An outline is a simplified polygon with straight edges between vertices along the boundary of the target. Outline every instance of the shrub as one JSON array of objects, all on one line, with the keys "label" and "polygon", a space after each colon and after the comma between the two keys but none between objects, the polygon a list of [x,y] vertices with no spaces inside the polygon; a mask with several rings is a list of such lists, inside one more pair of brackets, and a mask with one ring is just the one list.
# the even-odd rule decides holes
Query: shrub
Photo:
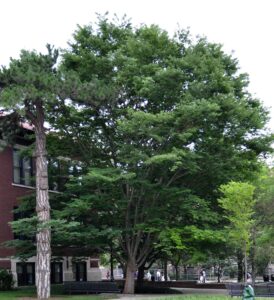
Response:
[{"label": "shrub", "polygon": [[14,282],[12,274],[7,270],[5,269],[0,269],[0,290],[2,291],[7,290],[11,290],[13,288]]}]

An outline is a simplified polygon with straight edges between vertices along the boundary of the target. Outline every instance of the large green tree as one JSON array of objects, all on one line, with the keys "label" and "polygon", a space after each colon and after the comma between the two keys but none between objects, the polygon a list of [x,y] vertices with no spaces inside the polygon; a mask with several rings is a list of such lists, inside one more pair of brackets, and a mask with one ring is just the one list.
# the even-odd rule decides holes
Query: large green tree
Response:
[{"label": "large green tree", "polygon": [[[83,175],[74,179],[68,187],[62,202],[58,202],[56,216],[80,223],[78,229],[64,236],[75,245],[91,246],[95,241],[94,237],[101,238],[101,245],[104,241],[119,246],[120,259],[127,265],[125,293],[134,293],[134,272],[149,259],[151,251],[159,241],[160,233],[165,229],[185,228],[185,234],[190,236],[205,229],[211,234],[213,225],[216,229],[223,226],[217,199],[219,195],[218,186],[229,181],[251,179],[259,167],[258,156],[269,152],[272,137],[261,132],[267,120],[267,113],[258,99],[254,99],[247,91],[248,77],[240,73],[237,60],[224,53],[220,45],[210,43],[204,39],[192,40],[187,32],[180,31],[172,38],[157,26],[142,26],[135,28],[125,19],[117,23],[109,21],[106,17],[100,17],[97,25],[78,27],[68,50],[64,53],[60,68],[65,74],[70,101],[61,109],[56,108],[49,121],[57,130],[56,141],[54,150],[67,156],[74,157],[79,161],[78,169]],[[57,144],[66,145],[58,149]]]},{"label": "large green tree", "polygon": [[194,225],[203,228],[220,221],[215,213],[210,217],[209,208],[218,212],[218,186],[231,180],[245,180],[253,177],[255,170],[259,168],[258,156],[269,151],[272,137],[261,132],[267,120],[267,114],[259,100],[255,99],[247,92],[248,76],[240,73],[237,60],[224,53],[220,45],[210,43],[203,38],[193,42],[188,33],[181,30],[172,38],[157,26],[141,26],[135,29],[126,19],[119,23],[113,23],[105,17],[100,17],[97,25],[79,27],[75,33],[69,50],[64,53],[62,68],[78,77],[81,82],[86,83],[98,80],[104,85],[114,87],[115,95],[112,101],[102,105],[88,105],[79,98],[75,92],[71,98],[81,103],[81,107],[69,109],[66,115],[56,114],[54,121],[63,139],[80,150],[80,160],[85,161],[85,170],[92,169],[71,189],[76,189],[75,197],[70,200],[65,210],[68,214],[77,214],[81,220],[81,212],[92,215],[88,223],[96,227],[96,221],[103,226],[104,219],[97,217],[105,215],[106,226],[110,218],[115,220],[114,230],[120,231],[120,245],[127,268],[125,292],[133,294],[134,288],[133,274],[137,267],[145,261],[147,250],[157,242],[159,234],[164,227]]}]

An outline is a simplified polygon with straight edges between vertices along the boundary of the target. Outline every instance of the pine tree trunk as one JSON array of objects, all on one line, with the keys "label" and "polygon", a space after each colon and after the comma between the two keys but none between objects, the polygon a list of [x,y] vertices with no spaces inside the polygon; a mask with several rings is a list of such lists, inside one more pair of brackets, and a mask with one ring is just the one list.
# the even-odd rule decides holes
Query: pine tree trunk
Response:
[{"label": "pine tree trunk", "polygon": [[[50,210],[48,190],[48,172],[46,152],[46,138],[43,120],[37,120],[35,127],[36,147],[35,152],[36,150],[36,208],[38,223],[40,227],[47,223],[50,219]],[[37,298],[40,300],[50,299],[50,278],[51,242],[51,234],[50,229],[46,226],[43,228],[38,230],[36,237],[37,249],[36,277],[37,291]]]},{"label": "pine tree trunk", "polygon": [[126,276],[124,289],[123,293],[126,294],[134,294],[135,290],[135,280],[136,264],[134,260],[129,259],[127,263]]}]

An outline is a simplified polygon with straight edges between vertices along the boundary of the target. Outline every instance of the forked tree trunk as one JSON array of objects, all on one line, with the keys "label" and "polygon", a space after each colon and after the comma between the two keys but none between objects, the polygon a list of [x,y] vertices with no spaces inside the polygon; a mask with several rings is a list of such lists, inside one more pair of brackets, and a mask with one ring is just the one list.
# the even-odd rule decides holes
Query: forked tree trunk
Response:
[{"label": "forked tree trunk", "polygon": [[[47,223],[50,219],[50,210],[48,190],[48,172],[46,152],[46,138],[43,119],[38,118],[35,124],[35,134],[36,142],[35,146],[36,166],[36,209],[39,227],[41,227],[36,234],[37,253],[36,274],[37,294],[37,298],[41,300],[50,299],[50,272],[51,250],[51,234],[50,229],[47,225]],[[39,112],[37,114],[39,117]]]},{"label": "forked tree trunk", "polygon": [[124,289],[123,293],[126,294],[134,294],[135,290],[135,273],[137,269],[135,261],[129,259],[127,263],[126,276]]}]

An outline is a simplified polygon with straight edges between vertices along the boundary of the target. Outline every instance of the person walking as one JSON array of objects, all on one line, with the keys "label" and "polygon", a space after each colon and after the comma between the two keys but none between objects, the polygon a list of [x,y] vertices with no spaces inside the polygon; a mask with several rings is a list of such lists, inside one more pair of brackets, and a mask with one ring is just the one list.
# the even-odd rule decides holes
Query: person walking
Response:
[{"label": "person walking", "polygon": [[157,281],[161,281],[161,275],[160,270],[157,270],[156,275],[156,279]]},{"label": "person walking", "polygon": [[206,273],[204,269],[202,271],[203,283],[206,283]]}]

